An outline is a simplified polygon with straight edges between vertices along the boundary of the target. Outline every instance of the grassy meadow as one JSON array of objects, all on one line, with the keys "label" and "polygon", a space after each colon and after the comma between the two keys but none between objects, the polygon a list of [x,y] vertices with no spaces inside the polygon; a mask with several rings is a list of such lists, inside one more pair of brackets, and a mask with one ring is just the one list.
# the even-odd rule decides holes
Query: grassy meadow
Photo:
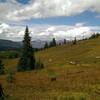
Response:
[{"label": "grassy meadow", "polygon": [[[4,92],[7,96],[7,100],[100,100],[100,38],[96,38],[96,39],[85,40],[77,42],[77,44],[76,45],[68,44],[51,48],[37,52],[36,51],[35,57],[36,55],[36,59],[40,59],[44,64],[44,69],[31,71],[27,72],[18,72],[16,71],[16,67],[18,60],[19,59],[3,59],[3,63],[5,66],[6,71],[5,75],[1,75],[0,78],[0,82],[3,84]],[[15,79],[14,83],[11,84],[7,82],[7,74],[10,69],[12,69],[15,73]]]}]

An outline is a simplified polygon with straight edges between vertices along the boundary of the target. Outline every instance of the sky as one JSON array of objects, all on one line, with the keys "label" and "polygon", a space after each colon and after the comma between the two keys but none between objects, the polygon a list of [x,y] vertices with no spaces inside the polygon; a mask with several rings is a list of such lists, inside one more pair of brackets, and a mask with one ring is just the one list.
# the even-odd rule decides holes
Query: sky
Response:
[{"label": "sky", "polygon": [[81,39],[84,37],[90,37],[92,33],[93,34],[97,32],[100,32],[100,0],[0,0],[0,39],[6,39],[16,41],[21,41],[23,38],[25,27],[27,25],[28,25],[30,30],[30,34],[32,38],[32,40],[38,40],[36,39],[43,40],[49,40],[53,38],[56,38],[57,40],[61,39],[65,39],[70,40],[75,38],[76,37],[77,39]]}]

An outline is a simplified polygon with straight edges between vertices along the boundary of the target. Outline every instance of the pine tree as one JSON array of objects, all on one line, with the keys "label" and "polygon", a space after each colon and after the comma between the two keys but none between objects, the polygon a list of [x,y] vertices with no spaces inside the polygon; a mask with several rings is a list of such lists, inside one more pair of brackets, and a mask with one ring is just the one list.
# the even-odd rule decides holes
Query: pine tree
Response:
[{"label": "pine tree", "polygon": [[1,59],[0,61],[0,74],[4,74],[4,64],[3,66]]},{"label": "pine tree", "polygon": [[44,46],[44,49],[48,48],[49,46],[47,41]]},{"label": "pine tree", "polygon": [[50,47],[53,47],[57,45],[55,38],[54,37],[50,43]]},{"label": "pine tree", "polygon": [[73,42],[73,45],[76,45],[77,43],[77,41],[76,36]]},{"label": "pine tree", "polygon": [[56,44],[57,46],[56,41],[54,37],[52,41],[53,42],[53,46],[56,46]]},{"label": "pine tree", "polygon": [[66,44],[67,43],[65,38],[64,40],[64,44]]},{"label": "pine tree", "polygon": [[27,25],[26,28],[24,37],[23,44],[22,53],[19,61],[17,66],[17,70],[20,71],[24,71],[31,70],[35,68],[35,61],[34,52],[32,46],[30,42],[31,42],[31,37],[30,39],[28,27]]}]

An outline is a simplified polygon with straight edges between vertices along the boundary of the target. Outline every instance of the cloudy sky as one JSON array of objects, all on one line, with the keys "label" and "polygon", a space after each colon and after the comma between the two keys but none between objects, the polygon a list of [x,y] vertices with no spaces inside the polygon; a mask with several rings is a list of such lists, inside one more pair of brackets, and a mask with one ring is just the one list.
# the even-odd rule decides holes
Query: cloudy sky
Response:
[{"label": "cloudy sky", "polygon": [[46,40],[50,39],[54,37],[57,39],[64,39],[64,38],[69,40],[74,38],[77,37],[78,39],[82,39],[84,37],[89,37],[92,33],[96,32],[100,32],[100,0],[0,0],[0,39],[8,39],[16,41],[21,41],[24,33],[25,27],[27,25],[29,26],[31,35],[32,36],[32,40],[38,39],[42,40]]}]

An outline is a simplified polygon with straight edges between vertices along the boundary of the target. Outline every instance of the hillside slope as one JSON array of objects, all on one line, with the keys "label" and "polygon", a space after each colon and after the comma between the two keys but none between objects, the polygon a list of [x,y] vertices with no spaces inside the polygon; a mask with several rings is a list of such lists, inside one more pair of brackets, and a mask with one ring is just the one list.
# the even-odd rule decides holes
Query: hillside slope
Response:
[{"label": "hillside slope", "polygon": [[[53,48],[45,49],[47,50],[41,51],[36,53],[36,58],[41,60],[44,63],[45,67],[43,70],[37,70],[29,72],[24,72],[16,73],[15,77],[16,79],[15,83],[11,85],[12,84],[9,85],[6,80],[7,80],[6,76],[5,75],[0,77],[0,79],[6,92],[9,96],[10,100],[100,100],[100,53],[100,38],[98,38],[94,39],[81,41],[79,41],[76,45],[68,44],[62,46],[58,46]],[[16,72],[16,64],[18,60],[19,59],[12,59],[14,60],[7,59],[2,62],[5,64],[7,70],[10,68],[14,69]],[[52,82],[52,78],[57,79],[53,81]],[[65,99],[67,98],[75,98],[73,99]],[[86,99],[81,99],[81,98],[85,98]]]},{"label": "hillside slope", "polygon": [[41,52],[37,53],[37,57],[41,57],[39,58],[43,59],[41,60],[45,62],[46,66],[58,66],[69,63],[72,61],[73,62],[79,63],[96,64],[100,64],[100,60],[99,62],[100,58],[100,38],[95,38],[97,39],[92,39],[88,40],[80,41],[75,45],[70,44],[61,46],[59,46],[52,48],[46,50]]},{"label": "hillside slope", "polygon": [[6,40],[0,39],[0,50],[8,50],[21,48],[21,43],[12,41],[10,40]]}]

